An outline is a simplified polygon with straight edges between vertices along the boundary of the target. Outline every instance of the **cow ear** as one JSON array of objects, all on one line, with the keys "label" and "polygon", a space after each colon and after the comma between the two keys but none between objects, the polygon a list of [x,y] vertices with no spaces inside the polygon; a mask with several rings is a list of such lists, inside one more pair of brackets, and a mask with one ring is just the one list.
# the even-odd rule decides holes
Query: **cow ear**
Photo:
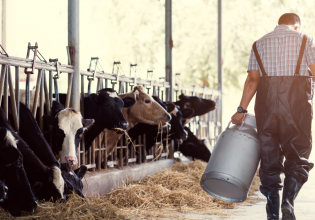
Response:
[{"label": "cow ear", "polygon": [[167,112],[169,113],[173,112],[176,107],[177,106],[173,103],[171,102],[167,102],[169,103],[166,103],[167,107]]},{"label": "cow ear", "polygon": [[95,122],[95,120],[93,119],[82,119],[82,123],[84,128],[87,129],[89,129]]},{"label": "cow ear", "polygon": [[0,157],[1,161],[5,166],[9,166],[17,162],[20,156],[20,154],[19,150],[12,146],[8,146],[10,147],[1,147],[0,150]]},{"label": "cow ear", "polygon": [[65,107],[60,103],[56,101],[53,101],[51,109],[51,114],[52,116],[56,116],[59,112],[65,109]]},{"label": "cow ear", "polygon": [[81,167],[75,170],[74,171],[77,176],[81,179],[83,178],[87,171],[87,167],[83,165]]},{"label": "cow ear", "polygon": [[185,109],[181,110],[182,114],[182,119],[188,119],[192,117],[194,113],[194,110],[191,108],[183,108]]},{"label": "cow ear", "polygon": [[125,97],[127,98],[122,99],[124,103],[124,107],[123,105],[124,108],[128,108],[134,105],[136,101],[134,100],[136,99],[129,97]]},{"label": "cow ear", "polygon": [[58,124],[58,119],[54,117],[46,115],[43,115],[43,120],[45,124],[46,122],[46,124],[54,126],[54,125]]}]

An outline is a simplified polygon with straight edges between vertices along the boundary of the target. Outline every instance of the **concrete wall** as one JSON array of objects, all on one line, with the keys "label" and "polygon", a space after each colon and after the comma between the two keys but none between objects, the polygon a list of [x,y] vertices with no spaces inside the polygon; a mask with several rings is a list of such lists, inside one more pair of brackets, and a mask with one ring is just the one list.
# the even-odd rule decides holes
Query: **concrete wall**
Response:
[{"label": "concrete wall", "polygon": [[83,194],[87,196],[108,193],[109,191],[128,179],[138,180],[147,175],[151,175],[155,173],[163,170],[170,167],[174,164],[175,160],[171,159],[165,159],[167,160],[162,160],[143,164],[139,165],[135,165],[124,167],[121,169],[111,169],[108,172],[107,170],[87,173],[83,181],[84,187]]}]

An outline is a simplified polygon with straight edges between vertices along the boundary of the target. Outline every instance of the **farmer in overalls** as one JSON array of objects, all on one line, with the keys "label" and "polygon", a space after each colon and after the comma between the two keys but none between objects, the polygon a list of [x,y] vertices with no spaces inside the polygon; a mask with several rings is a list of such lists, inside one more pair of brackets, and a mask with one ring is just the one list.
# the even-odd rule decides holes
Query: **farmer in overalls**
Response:
[{"label": "farmer in overalls", "polygon": [[259,173],[261,182],[260,191],[267,199],[266,209],[267,213],[267,219],[275,220],[279,218],[280,201],[278,192],[282,189],[280,174],[284,172],[285,176],[281,208],[282,212],[282,220],[296,219],[294,213],[294,201],[303,184],[308,180],[309,171],[313,168],[313,164],[308,159],[310,155],[312,146],[311,128],[312,120],[313,76],[315,72],[315,48],[312,38],[299,32],[300,24],[300,19],[298,15],[292,13],[288,13],[281,16],[275,29],[254,43],[251,51],[248,69],[248,75],[244,86],[243,95],[237,111],[232,117],[232,123],[241,125],[249,103],[256,92],[255,111],[258,135],[261,147],[261,160]]}]

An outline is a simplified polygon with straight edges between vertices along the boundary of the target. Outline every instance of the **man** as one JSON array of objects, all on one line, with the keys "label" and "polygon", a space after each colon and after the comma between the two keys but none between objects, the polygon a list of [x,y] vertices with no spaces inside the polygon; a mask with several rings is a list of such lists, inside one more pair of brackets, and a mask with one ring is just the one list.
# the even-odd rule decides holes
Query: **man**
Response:
[{"label": "man", "polygon": [[[255,112],[258,135],[261,147],[261,160],[259,173],[261,181],[260,192],[267,197],[266,212],[267,210],[267,219],[278,220],[280,206],[279,191],[282,187],[281,182],[280,175],[283,171],[285,175],[281,208],[282,212],[282,220],[295,220],[294,209],[294,200],[302,186],[307,181],[309,172],[313,168],[314,164],[308,161],[312,146],[311,132],[312,110],[313,86],[313,78],[312,73],[315,74],[315,47],[313,43],[313,39],[299,32],[300,25],[301,25],[299,16],[293,13],[288,13],[281,16],[275,29],[254,43],[251,51],[248,69],[248,75],[244,87],[242,99],[236,113],[232,117],[233,124],[241,124],[245,114],[249,103],[256,92]],[[286,159],[283,165],[283,156]],[[308,66],[311,71],[311,74],[308,70]]]}]

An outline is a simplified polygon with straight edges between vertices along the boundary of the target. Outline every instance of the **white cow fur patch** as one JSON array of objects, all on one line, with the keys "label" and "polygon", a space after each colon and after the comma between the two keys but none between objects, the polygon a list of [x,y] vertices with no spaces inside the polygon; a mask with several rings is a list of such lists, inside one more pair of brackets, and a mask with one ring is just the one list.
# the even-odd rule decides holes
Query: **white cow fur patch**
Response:
[{"label": "white cow fur patch", "polygon": [[118,97],[116,92],[111,92],[107,91],[107,93],[108,93],[110,97],[115,98],[117,98]]},{"label": "white cow fur patch", "polygon": [[16,148],[17,148],[17,144],[16,146],[17,141],[9,130],[7,130],[6,137],[5,138]]},{"label": "white cow fur patch", "polygon": [[[65,109],[61,111],[60,111],[58,115],[57,114],[58,120],[58,125],[60,129],[64,131],[65,137],[62,145],[62,149],[59,153],[61,163],[66,163],[65,158],[65,156],[71,156],[76,158],[75,145],[75,137],[77,130],[83,127],[82,122],[82,115],[69,109]],[[76,161],[74,164],[78,163]]]},{"label": "white cow fur patch", "polygon": [[54,167],[52,168],[53,172],[53,182],[56,187],[60,192],[62,197],[63,197],[64,191],[64,180],[62,176],[61,175],[61,171],[58,167]]}]

